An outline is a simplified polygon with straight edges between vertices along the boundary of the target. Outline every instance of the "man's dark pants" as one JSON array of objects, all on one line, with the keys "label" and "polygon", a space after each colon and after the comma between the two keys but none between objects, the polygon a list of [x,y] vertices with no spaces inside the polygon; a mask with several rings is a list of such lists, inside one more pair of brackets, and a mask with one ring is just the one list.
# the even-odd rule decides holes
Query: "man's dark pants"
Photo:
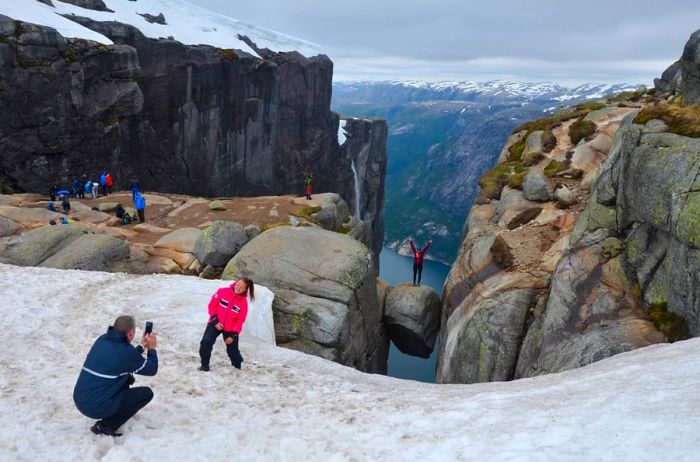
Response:
[{"label": "man's dark pants", "polygon": [[231,361],[232,365],[240,370],[243,359],[239,350],[239,336],[232,332],[223,332],[216,329],[213,322],[209,322],[201,339],[199,352],[202,366],[209,366],[212,349],[215,342],[219,335],[223,333],[224,341],[228,338],[232,338],[234,342],[226,345],[227,353]]},{"label": "man's dark pants", "polygon": [[141,409],[147,405],[152,399],[154,395],[150,387],[135,387],[127,390],[126,394],[121,404],[116,413],[109,417],[101,420],[102,425],[113,431],[118,429]]}]

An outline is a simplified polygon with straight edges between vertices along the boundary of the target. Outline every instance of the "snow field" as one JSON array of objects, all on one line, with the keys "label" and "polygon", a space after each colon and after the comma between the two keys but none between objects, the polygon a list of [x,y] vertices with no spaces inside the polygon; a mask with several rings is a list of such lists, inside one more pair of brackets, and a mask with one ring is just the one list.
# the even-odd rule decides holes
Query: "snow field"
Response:
[{"label": "snow field", "polygon": [[[700,339],[636,350],[578,370],[514,382],[471,385],[434,385],[367,374],[312,356],[276,347],[249,334],[267,321],[252,317],[241,335],[241,348],[245,361],[241,372],[229,366],[222,340],[215,345],[210,373],[198,373],[198,345],[206,318],[206,302],[221,282],[174,276],[143,276],[0,266],[0,317],[6,341],[0,354],[0,460],[63,461],[75,460],[142,461],[156,460],[224,461],[465,460],[542,461],[697,460],[700,441],[697,429],[700,422],[700,398],[696,390],[700,368]],[[119,313],[133,313],[140,324],[153,319],[159,338],[159,374],[154,378],[137,377],[137,385],[153,386],[155,400],[122,428],[123,438],[95,437],[87,430],[92,423],[73,407],[72,389],[89,347]]]},{"label": "snow field", "polygon": [[[116,21],[135,26],[146,36],[152,38],[164,38],[171,37],[185,44],[191,45],[204,44],[226,49],[231,48],[241,50],[258,57],[257,53],[248,45],[238,38],[238,34],[247,36],[261,48],[268,48],[274,51],[296,51],[308,57],[321,54],[321,47],[313,43],[243,22],[239,20],[215,13],[190,3],[185,0],[104,0],[105,5],[114,12],[103,12],[83,8],[56,0],[53,8],[33,0],[3,0],[0,4],[0,13],[9,17],[54,28],[65,37],[78,37],[97,41],[106,44],[112,43],[108,38],[59,15],[73,15],[87,17],[97,21]],[[150,23],[137,13],[157,15],[162,12],[166,21],[165,25]]]}]

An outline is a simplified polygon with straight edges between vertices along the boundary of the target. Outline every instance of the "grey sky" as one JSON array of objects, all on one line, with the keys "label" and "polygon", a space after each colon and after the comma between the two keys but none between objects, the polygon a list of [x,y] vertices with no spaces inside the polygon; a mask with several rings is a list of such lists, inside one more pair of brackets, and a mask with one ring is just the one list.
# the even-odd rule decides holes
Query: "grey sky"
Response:
[{"label": "grey sky", "polygon": [[478,2],[466,0],[358,0],[348,1],[326,0],[189,0],[210,9],[258,25],[299,37],[319,44],[335,63],[335,80],[386,80],[487,80],[502,78],[524,81],[552,81],[569,85],[587,82],[620,82],[648,84],[682,54],[683,46],[692,32],[700,28],[700,1],[684,0],[663,2],[648,0],[623,1],[617,0],[560,1],[548,0],[495,0]]}]

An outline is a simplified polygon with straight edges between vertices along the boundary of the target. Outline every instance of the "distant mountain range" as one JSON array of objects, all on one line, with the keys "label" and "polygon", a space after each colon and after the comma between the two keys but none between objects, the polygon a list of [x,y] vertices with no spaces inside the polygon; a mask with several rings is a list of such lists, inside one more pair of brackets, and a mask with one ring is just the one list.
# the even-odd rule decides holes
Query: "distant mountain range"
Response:
[{"label": "distant mountain range", "polygon": [[385,217],[386,243],[395,248],[410,234],[420,241],[433,237],[434,243],[431,253],[436,258],[449,263],[454,259],[459,245],[463,223],[478,191],[478,181],[485,171],[491,168],[508,136],[517,125],[582,101],[600,99],[625,91],[638,89],[638,85],[620,84],[585,84],[571,89],[552,83],[526,83],[507,81],[473,82],[368,81],[354,82],[334,82],[332,108],[341,114],[358,117],[385,117],[389,125],[388,151],[389,155]]}]

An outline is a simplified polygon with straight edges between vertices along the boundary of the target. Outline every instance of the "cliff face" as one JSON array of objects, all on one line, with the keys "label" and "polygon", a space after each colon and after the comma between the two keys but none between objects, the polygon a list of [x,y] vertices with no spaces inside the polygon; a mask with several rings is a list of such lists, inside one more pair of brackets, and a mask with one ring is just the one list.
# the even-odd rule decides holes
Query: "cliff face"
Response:
[{"label": "cliff face", "polygon": [[700,113],[696,106],[684,106],[676,91],[680,72],[681,90],[686,102],[699,92],[692,77],[697,44],[700,34],[694,33],[680,63],[669,68],[657,82],[657,91],[622,94],[604,104],[578,106],[571,112],[525,124],[509,139],[496,167],[481,179],[482,192],[466,223],[467,234],[445,286],[438,382],[476,382],[510,380],[573,369],[639,347],[700,335],[699,270],[700,229],[698,192],[700,171]]},{"label": "cliff face", "polygon": [[[351,203],[355,198],[351,160],[386,163],[386,151],[379,139],[363,157],[340,148],[337,140],[338,116],[330,110],[333,63],[324,55],[307,58],[296,52],[275,52],[254,47],[262,59],[240,52],[207,46],[187,46],[173,40],[147,38],[135,27],[115,22],[100,22],[72,16],[73,20],[110,38],[116,45],[106,46],[78,39],[65,39],[52,29],[3,18],[0,22],[0,82],[12,91],[0,91],[1,106],[23,111],[4,111],[0,118],[0,182],[18,190],[45,192],[55,181],[65,184],[83,172],[93,176],[106,169],[111,171],[119,188],[128,188],[131,179],[137,177],[143,189],[208,196],[282,194],[301,194],[306,173],[314,173],[316,192],[335,191]],[[378,217],[374,226],[381,244],[383,193],[375,190],[366,202],[368,216]],[[373,165],[360,165],[367,172],[375,171]]]},{"label": "cliff face", "polygon": [[[351,159],[354,164],[358,182],[357,188],[353,193],[352,209],[356,217],[359,205],[359,220],[371,223],[372,250],[378,266],[378,258],[382,248],[384,233],[384,212],[385,186],[387,163],[387,137],[388,131],[386,122],[381,119],[370,120],[349,118],[343,120],[347,139],[342,145],[343,158]],[[357,190],[361,196],[357,198]]]}]

